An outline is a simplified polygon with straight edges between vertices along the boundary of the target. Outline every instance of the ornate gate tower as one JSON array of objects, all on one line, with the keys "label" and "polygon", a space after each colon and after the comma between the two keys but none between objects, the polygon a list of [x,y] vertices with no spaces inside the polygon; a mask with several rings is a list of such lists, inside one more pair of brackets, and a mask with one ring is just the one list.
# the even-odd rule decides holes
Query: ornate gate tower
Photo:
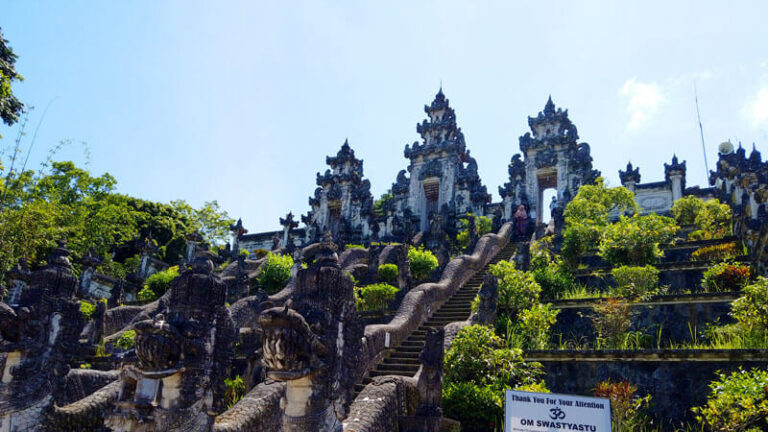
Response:
[{"label": "ornate gate tower", "polygon": [[[600,175],[599,171],[593,169],[589,145],[585,143],[578,143],[578,131],[568,118],[568,111],[556,108],[550,96],[543,110],[535,117],[528,117],[528,123],[531,130],[519,138],[520,148],[524,158],[519,154],[513,155],[508,170],[511,178],[503,187],[499,187],[499,193],[503,200],[504,220],[511,220],[518,206],[523,204],[529,212],[529,216],[538,223],[542,222],[542,213],[545,205],[550,205],[562,209],[575,195],[582,184],[591,183]],[[544,190],[551,188],[556,189],[556,201],[552,203],[543,203]]]}]

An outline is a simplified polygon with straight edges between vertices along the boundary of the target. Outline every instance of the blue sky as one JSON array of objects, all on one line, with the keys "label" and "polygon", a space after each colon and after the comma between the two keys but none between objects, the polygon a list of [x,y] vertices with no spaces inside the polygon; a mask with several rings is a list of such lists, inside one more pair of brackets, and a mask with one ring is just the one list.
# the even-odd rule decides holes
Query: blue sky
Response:
[{"label": "blue sky", "polygon": [[[663,179],[663,164],[675,154],[688,161],[688,185],[706,182],[693,96],[693,81],[697,84],[710,170],[716,161],[718,143],[730,139],[768,151],[768,3],[696,1],[634,2],[553,1],[484,2],[452,1],[332,2],[56,1],[0,0],[0,27],[18,56],[17,69],[27,79],[13,88],[20,100],[36,107],[29,118],[32,131],[49,105],[38,134],[33,159],[39,163],[49,148],[64,139],[87,143],[91,171],[115,175],[121,192],[157,201],[184,199],[195,205],[214,199],[253,232],[279,228],[277,219],[288,211],[306,214],[317,171],[325,171],[325,156],[335,154],[346,137],[364,164],[375,197],[389,189],[398,171],[406,167],[402,148],[418,138],[415,128],[442,81],[485,184],[498,201],[497,187],[507,181],[507,164],[518,148],[518,137],[527,131],[527,117],[541,111],[550,93],[557,106],[568,109],[583,141],[590,143],[596,166],[612,184],[619,184],[617,171],[630,160],[641,169],[642,182]],[[85,163],[86,157],[80,145],[68,146],[56,157]],[[0,147],[9,145],[18,130],[2,125]]]}]

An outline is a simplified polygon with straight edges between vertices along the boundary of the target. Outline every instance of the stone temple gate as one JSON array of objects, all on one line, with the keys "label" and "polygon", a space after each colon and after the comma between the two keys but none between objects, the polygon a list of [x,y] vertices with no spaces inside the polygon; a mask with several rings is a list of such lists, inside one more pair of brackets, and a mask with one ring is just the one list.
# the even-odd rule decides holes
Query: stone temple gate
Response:
[{"label": "stone temple gate", "polygon": [[[585,143],[578,143],[578,131],[568,118],[568,110],[556,109],[550,96],[543,110],[535,117],[529,117],[528,121],[531,131],[520,137],[519,143],[523,156],[517,153],[513,156],[508,168],[510,180],[498,190],[503,200],[502,204],[504,220],[511,220],[519,205],[525,206],[531,218],[540,224],[545,204],[562,209],[575,195],[582,184],[591,182],[599,176],[600,172],[592,168],[592,159],[589,145]],[[544,190],[555,189],[556,194],[554,203],[544,203]]]}]

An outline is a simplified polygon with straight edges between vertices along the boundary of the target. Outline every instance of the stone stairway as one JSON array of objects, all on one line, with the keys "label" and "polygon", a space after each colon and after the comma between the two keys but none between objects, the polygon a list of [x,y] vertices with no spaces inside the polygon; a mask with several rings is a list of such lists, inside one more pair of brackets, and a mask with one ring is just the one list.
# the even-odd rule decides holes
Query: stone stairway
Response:
[{"label": "stone stairway", "polygon": [[355,386],[355,397],[376,376],[395,375],[413,377],[420,367],[419,355],[425,343],[427,327],[440,328],[452,322],[465,321],[471,316],[471,304],[480,288],[483,279],[489,270],[489,266],[503,260],[508,260],[516,253],[518,244],[510,242],[505,248],[501,249],[487,265],[473,276],[425,322],[388,355]]}]

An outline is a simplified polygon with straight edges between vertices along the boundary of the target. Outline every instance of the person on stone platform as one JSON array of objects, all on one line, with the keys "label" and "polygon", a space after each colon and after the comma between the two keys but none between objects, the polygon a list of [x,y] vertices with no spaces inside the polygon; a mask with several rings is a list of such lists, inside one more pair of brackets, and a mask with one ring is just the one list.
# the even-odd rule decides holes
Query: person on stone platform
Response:
[{"label": "person on stone platform", "polygon": [[524,205],[519,205],[514,215],[515,229],[518,236],[524,236],[526,232],[528,221],[528,214],[526,210]]}]

